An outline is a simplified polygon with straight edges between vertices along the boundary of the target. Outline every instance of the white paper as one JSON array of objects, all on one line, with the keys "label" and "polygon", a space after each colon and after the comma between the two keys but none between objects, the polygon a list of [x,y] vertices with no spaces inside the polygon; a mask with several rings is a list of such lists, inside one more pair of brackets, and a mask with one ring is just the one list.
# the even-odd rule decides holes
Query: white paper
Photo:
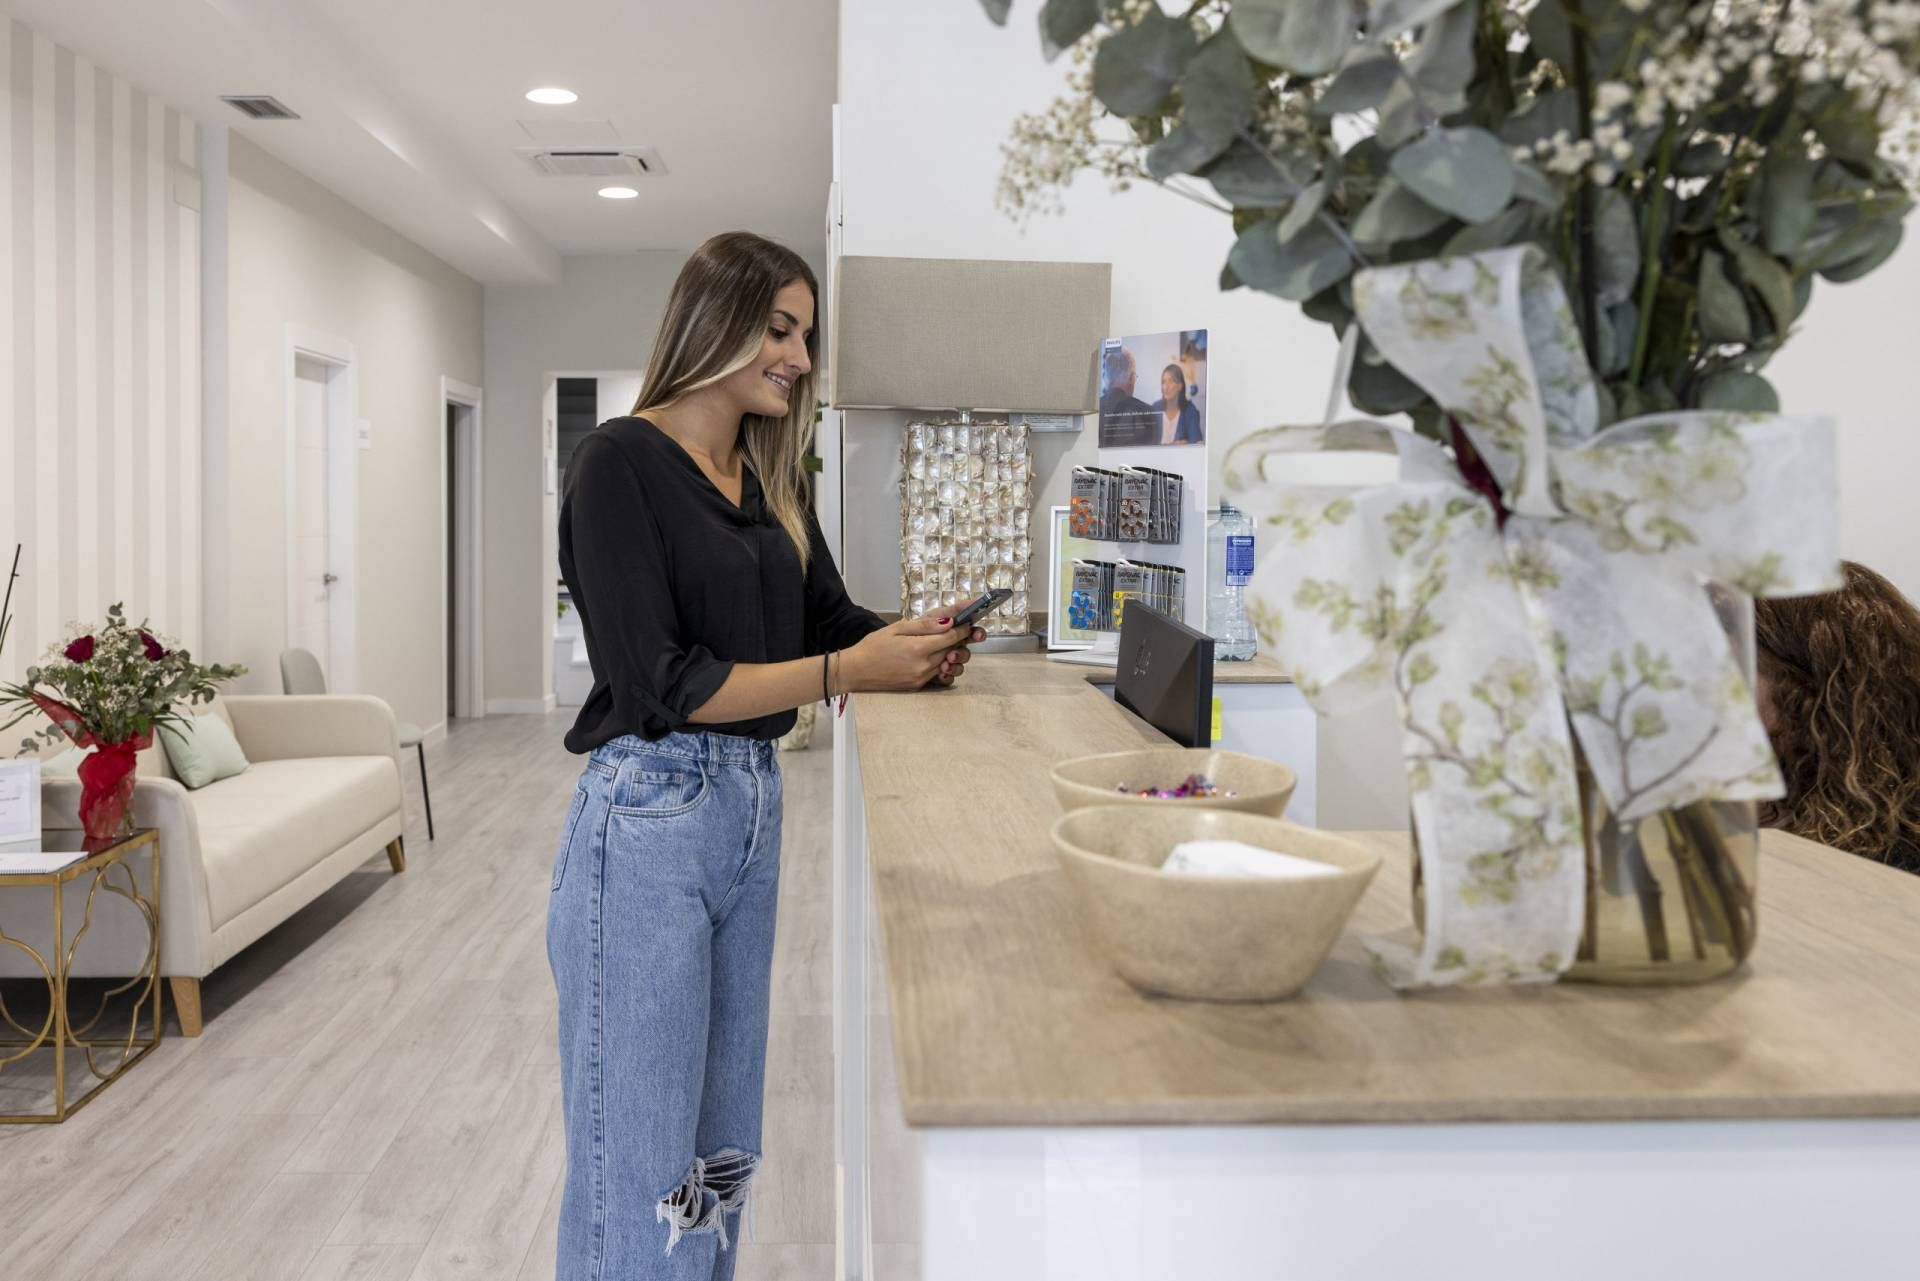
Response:
[{"label": "white paper", "polygon": [[35,851],[9,853],[0,849],[0,876],[13,875],[45,874],[57,871],[90,856],[86,851],[50,852]]},{"label": "white paper", "polygon": [[39,805],[40,795],[41,769],[39,760],[0,761],[0,844],[38,840],[41,833]]},{"label": "white paper", "polygon": [[1169,874],[1294,879],[1337,874],[1340,869],[1331,865],[1233,840],[1198,840],[1180,843],[1169,855],[1160,870]]}]

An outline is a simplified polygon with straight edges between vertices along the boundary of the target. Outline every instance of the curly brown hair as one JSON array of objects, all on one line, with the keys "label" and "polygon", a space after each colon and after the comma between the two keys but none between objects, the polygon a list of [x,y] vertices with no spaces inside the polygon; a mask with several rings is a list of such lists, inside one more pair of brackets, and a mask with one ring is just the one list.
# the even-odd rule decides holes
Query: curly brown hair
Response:
[{"label": "curly brown hair", "polygon": [[1756,601],[1756,636],[1763,707],[1788,790],[1785,799],[1762,804],[1762,822],[1858,855],[1920,872],[1920,613],[1886,578],[1859,564],[1843,561],[1843,587],[1837,591],[1814,596]]}]

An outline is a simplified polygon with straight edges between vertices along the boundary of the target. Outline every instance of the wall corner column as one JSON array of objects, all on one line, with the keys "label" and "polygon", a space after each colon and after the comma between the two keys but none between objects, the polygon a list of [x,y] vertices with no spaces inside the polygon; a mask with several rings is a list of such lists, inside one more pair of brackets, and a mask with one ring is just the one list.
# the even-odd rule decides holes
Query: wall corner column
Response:
[{"label": "wall corner column", "polygon": [[202,190],[200,228],[201,344],[200,376],[201,380],[201,608],[200,645],[203,653],[219,657],[232,649],[229,552],[231,537],[229,469],[231,460],[229,429],[229,130],[226,125],[207,123],[200,129],[198,158]]}]

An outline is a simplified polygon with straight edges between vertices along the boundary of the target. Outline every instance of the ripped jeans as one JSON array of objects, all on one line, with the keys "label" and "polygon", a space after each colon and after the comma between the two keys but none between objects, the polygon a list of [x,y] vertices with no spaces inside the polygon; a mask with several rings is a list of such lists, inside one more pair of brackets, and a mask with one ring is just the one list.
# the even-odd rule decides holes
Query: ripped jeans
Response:
[{"label": "ripped jeans", "polygon": [[554,866],[546,942],[558,992],[567,1158],[557,1249],[556,1281],[731,1281],[742,1207],[758,1160],[782,814],[782,782],[772,743],[725,735],[683,732],[651,743],[628,736],[596,749],[582,772]]}]

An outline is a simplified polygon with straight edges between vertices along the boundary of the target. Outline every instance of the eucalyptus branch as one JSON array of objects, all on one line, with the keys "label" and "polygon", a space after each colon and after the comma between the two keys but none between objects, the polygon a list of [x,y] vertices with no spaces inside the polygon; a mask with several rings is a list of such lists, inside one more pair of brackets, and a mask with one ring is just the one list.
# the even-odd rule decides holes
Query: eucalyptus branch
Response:
[{"label": "eucalyptus branch", "polygon": [[[1249,130],[1243,127],[1239,136],[1251,144],[1288,188],[1293,199],[1298,200],[1305,190],[1286,170],[1266,144]],[[1315,219],[1332,232],[1335,238],[1362,269],[1373,265],[1347,231],[1323,206],[1315,214]]]},{"label": "eucalyptus branch", "polygon": [[1210,210],[1230,216],[1235,212],[1231,206],[1212,199],[1198,191],[1183,184],[1177,184],[1171,180],[1149,179],[1156,186],[1170,193],[1188,200]]},{"label": "eucalyptus branch", "polygon": [[1423,134],[1431,130],[1439,124],[1441,118],[1430,102],[1417,81],[1408,70],[1403,60],[1389,53],[1398,77],[1406,86],[1421,121]]},{"label": "eucalyptus branch", "polygon": [[[1590,365],[1598,366],[1598,318],[1595,279],[1597,273],[1594,237],[1594,197],[1591,176],[1583,173],[1579,177],[1576,198],[1575,229],[1585,352]],[[1579,140],[1590,142],[1592,129],[1592,91],[1586,19],[1579,0],[1565,0],[1574,57],[1574,86],[1576,94]]]},{"label": "eucalyptus branch", "polygon": [[1642,253],[1643,269],[1636,321],[1635,343],[1628,376],[1628,385],[1637,388],[1641,385],[1652,329],[1653,306],[1664,261],[1665,220],[1671,195],[1668,182],[1677,141],[1677,123],[1669,110],[1659,146],[1652,203],[1648,214],[1646,238]]}]

